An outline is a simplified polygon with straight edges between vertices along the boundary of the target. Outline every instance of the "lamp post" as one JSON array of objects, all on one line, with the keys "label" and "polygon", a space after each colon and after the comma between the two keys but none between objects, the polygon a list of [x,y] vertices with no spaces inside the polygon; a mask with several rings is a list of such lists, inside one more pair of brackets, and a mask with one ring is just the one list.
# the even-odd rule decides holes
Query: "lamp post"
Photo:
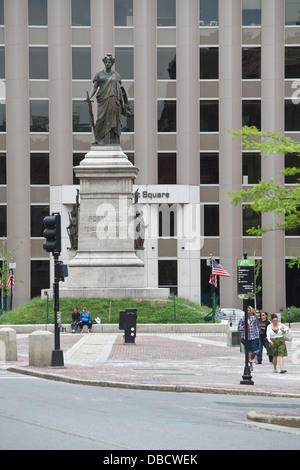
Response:
[{"label": "lamp post", "polygon": [[[243,308],[245,315],[244,320],[245,338],[244,342],[245,356],[245,362],[244,371],[243,376],[242,374],[243,380],[239,382],[241,383],[239,384],[248,385],[254,385],[251,374],[249,363],[249,357],[248,336],[248,307],[245,306],[245,300],[243,300]],[[244,259],[247,259],[247,253],[244,253],[243,256]]]},{"label": "lamp post", "polygon": [[245,331],[245,338],[244,342],[245,350],[245,362],[244,371],[243,376],[242,374],[243,380],[239,382],[241,383],[239,384],[248,385],[254,385],[254,383],[252,380],[252,378],[249,363],[249,357],[248,336],[248,308],[246,308],[245,311],[245,321],[244,325]]}]

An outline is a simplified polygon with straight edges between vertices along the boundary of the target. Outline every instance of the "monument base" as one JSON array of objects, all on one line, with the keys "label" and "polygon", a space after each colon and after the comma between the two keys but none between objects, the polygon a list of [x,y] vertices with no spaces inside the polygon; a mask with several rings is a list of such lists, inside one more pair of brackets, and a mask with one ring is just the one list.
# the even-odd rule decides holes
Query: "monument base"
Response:
[{"label": "monument base", "polygon": [[[60,297],[81,298],[105,298],[120,299],[124,298],[141,299],[168,299],[169,293],[169,288],[148,287],[145,278],[145,268],[142,250],[136,250],[135,241],[137,235],[136,226],[137,205],[133,203],[133,184],[139,169],[133,165],[119,146],[98,146],[92,145],[91,149],[77,167],[74,168],[76,177],[80,178],[80,207],[78,217],[78,242],[77,249],[69,253],[70,259],[68,263],[68,278],[65,287],[60,285],[59,293]],[[42,293],[52,296],[52,289],[48,289]]]},{"label": "monument base", "polygon": [[[129,298],[139,300],[167,300],[170,294],[169,289],[167,288],[107,288],[87,288],[60,288],[59,293],[60,297],[63,298],[71,297],[72,298],[103,298],[116,299]],[[48,294],[50,294],[50,290],[47,290]]]}]

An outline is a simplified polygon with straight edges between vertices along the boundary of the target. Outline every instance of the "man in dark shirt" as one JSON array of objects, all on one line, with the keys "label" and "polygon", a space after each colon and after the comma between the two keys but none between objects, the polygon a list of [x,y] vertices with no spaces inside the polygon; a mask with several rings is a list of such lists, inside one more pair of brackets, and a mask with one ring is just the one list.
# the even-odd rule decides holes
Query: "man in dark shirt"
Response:
[{"label": "man in dark shirt", "polygon": [[[259,350],[257,354],[257,364],[261,364],[262,363],[262,359],[263,347],[265,347],[266,351],[268,351],[269,345],[269,343],[266,336],[267,327],[270,323],[269,319],[268,321],[267,313],[263,312],[262,312],[258,323],[259,327]],[[269,357],[269,362],[273,363],[272,362],[272,357]]]}]

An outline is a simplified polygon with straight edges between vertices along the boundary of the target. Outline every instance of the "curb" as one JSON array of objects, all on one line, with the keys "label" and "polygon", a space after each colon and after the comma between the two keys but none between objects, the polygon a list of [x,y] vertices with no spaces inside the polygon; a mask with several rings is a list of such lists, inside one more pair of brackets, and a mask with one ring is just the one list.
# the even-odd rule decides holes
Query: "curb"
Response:
[{"label": "curb", "polygon": [[[8,367],[7,370],[11,372],[32,376],[49,380],[53,380],[66,383],[84,385],[102,387],[129,389],[168,392],[183,393],[204,393],[221,394],[240,395],[263,396],[267,397],[300,398],[300,394],[273,392],[269,392],[257,390],[253,391],[248,389],[241,390],[228,388],[206,387],[200,387],[180,385],[172,386],[174,385],[163,385],[143,384],[122,382],[102,381],[74,378],[57,374],[15,367]],[[300,416],[299,419],[299,426],[300,428]]]},{"label": "curb", "polygon": [[279,409],[277,410],[269,411],[252,411],[247,414],[247,419],[252,421],[278,425],[289,427],[294,427],[300,429],[300,409],[297,410]]},{"label": "curb", "polygon": [[[172,324],[174,323],[166,324],[143,324],[137,323],[137,334],[185,334],[199,334],[204,333],[215,334],[217,333],[222,334],[226,334],[228,329],[228,321],[221,320],[221,323],[184,323]],[[54,333],[54,324],[38,324],[0,325],[0,329],[9,327],[14,329],[17,334],[29,334],[35,331],[49,331]],[[93,324],[92,329],[92,333],[115,333],[122,334],[124,330],[120,330],[118,324],[108,324],[103,323],[99,324]],[[61,327],[65,328],[65,333],[72,333],[70,324],[62,324]],[[62,331],[61,334],[65,334]]]}]

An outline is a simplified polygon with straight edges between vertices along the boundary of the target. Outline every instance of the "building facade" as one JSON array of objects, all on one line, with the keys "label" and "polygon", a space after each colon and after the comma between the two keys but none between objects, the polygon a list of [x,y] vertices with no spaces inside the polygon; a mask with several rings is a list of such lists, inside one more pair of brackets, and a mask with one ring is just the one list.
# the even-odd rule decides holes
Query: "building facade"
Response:
[{"label": "building facade", "polygon": [[[144,256],[147,286],[168,286],[179,295],[206,304],[210,303],[209,267],[207,261],[214,256],[233,277],[220,280],[218,288],[221,307],[238,306],[236,273],[237,261],[246,253],[262,263],[260,307],[272,313],[290,305],[300,306],[300,270],[287,268],[287,261],[299,248],[299,233],[272,232],[260,238],[248,236],[246,229],[261,222],[265,225],[272,223],[273,213],[261,219],[251,211],[232,206],[228,191],[250,187],[262,179],[273,178],[283,184],[295,184],[294,180],[281,180],[280,169],[297,164],[295,155],[263,158],[253,151],[244,151],[230,136],[227,129],[239,129],[245,124],[271,131],[278,130],[300,141],[300,107],[297,100],[300,87],[300,0],[27,0],[0,0],[0,224],[0,239],[3,249],[12,250],[22,242],[14,254],[16,262],[15,279],[24,281],[15,285],[14,305],[22,304],[52,284],[52,259],[43,249],[42,222],[44,216],[57,211],[62,213],[62,260],[68,264],[70,243],[66,229],[79,186],[73,171],[90,148],[92,137],[87,103],[83,101],[96,73],[103,68],[102,57],[109,51],[116,57],[115,68],[121,76],[135,117],[122,118],[121,148],[140,170],[135,185],[147,224]],[[200,220],[192,213],[195,208]]]}]

